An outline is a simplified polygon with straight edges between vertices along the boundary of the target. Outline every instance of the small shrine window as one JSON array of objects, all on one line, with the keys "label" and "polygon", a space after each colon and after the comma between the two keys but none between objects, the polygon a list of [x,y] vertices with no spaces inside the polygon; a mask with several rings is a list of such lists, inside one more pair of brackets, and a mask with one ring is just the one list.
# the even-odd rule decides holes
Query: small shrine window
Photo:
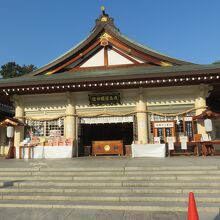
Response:
[{"label": "small shrine window", "polygon": [[49,137],[52,130],[53,131],[59,131],[62,137],[64,134],[64,120],[62,119],[57,119],[59,120],[45,121],[41,121],[27,120],[27,122],[26,122],[29,127],[28,131],[26,132],[26,136],[31,136],[42,137],[46,136]]},{"label": "small shrine window", "polygon": [[28,131],[26,132],[26,136],[44,136],[44,122],[42,121],[37,121],[27,120],[26,123],[29,127]]},{"label": "small shrine window", "polygon": [[47,121],[46,124],[46,136],[50,136],[51,131],[60,131],[61,136],[64,136],[64,120],[62,119],[58,119],[60,120]]}]

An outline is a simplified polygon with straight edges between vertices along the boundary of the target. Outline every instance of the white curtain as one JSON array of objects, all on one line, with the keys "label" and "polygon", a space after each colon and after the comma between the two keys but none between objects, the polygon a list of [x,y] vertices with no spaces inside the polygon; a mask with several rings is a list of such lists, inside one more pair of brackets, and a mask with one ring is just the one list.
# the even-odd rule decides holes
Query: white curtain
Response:
[{"label": "white curtain", "polygon": [[81,118],[81,124],[96,124],[113,123],[118,123],[133,122],[133,116],[127,116],[123,117],[97,117],[85,118]]}]

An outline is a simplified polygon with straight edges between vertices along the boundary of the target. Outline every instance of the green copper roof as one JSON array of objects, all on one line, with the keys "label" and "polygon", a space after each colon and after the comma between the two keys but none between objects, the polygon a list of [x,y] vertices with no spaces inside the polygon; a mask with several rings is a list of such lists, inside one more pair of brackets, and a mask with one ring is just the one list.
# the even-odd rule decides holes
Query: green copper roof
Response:
[{"label": "green copper roof", "polygon": [[86,82],[98,80],[100,81],[105,80],[113,80],[143,78],[154,78],[161,77],[165,78],[170,76],[174,76],[181,77],[181,75],[192,75],[218,73],[220,74],[220,64],[204,65],[197,65],[192,65],[175,66],[167,67],[144,67],[146,66],[120,68],[108,69],[101,69],[73,72],[65,72],[57,74],[51,75],[41,75],[37,77],[35,76],[29,77],[23,78],[25,77],[19,77],[1,80],[0,81],[0,87],[3,87],[11,85],[18,86],[26,85],[49,84],[57,83],[58,84],[65,81],[67,83],[82,82]]},{"label": "green copper roof", "polygon": [[125,35],[120,33],[120,34],[122,37],[123,38],[140,47],[144,49],[145,50],[147,50],[160,55],[163,56],[173,59],[177,59],[176,58],[169,56],[166,54],[164,54],[153,49],[148,46],[141,44],[134,40],[130,38]]}]

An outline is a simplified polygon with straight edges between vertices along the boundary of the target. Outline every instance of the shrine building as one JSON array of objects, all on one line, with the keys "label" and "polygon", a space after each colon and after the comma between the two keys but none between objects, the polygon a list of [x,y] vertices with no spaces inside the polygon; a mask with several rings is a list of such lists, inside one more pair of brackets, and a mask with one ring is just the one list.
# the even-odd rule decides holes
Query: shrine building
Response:
[{"label": "shrine building", "polygon": [[[160,137],[161,141],[166,142],[166,137],[173,136],[177,141],[180,134],[188,137],[189,141],[193,140],[194,134],[201,134],[206,133],[203,120],[194,121],[193,117],[209,109],[215,112],[220,112],[220,65],[216,64],[204,65],[195,64],[170,57],[138,43],[123,35],[115,25],[114,20],[103,10],[89,36],[67,52],[43,67],[20,77],[0,80],[0,97],[3,103],[11,103],[15,109],[15,118],[25,123],[27,126],[15,126],[14,141],[15,147],[19,147],[23,141],[29,138],[39,141],[39,145],[50,146],[54,145],[61,146],[66,144],[73,147],[72,156],[83,156],[86,146],[91,146],[94,140],[107,141],[122,140],[123,148],[134,143],[140,144],[153,143],[155,137]],[[220,138],[220,121],[213,120],[212,139]]]}]

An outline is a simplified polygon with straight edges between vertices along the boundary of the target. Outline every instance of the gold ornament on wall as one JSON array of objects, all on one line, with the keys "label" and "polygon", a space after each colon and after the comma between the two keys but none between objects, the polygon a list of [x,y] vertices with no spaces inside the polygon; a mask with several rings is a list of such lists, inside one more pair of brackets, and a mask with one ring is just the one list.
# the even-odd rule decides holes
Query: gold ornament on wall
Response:
[{"label": "gold ornament on wall", "polygon": [[104,148],[105,151],[109,151],[110,150],[110,146],[109,145],[105,145]]}]

